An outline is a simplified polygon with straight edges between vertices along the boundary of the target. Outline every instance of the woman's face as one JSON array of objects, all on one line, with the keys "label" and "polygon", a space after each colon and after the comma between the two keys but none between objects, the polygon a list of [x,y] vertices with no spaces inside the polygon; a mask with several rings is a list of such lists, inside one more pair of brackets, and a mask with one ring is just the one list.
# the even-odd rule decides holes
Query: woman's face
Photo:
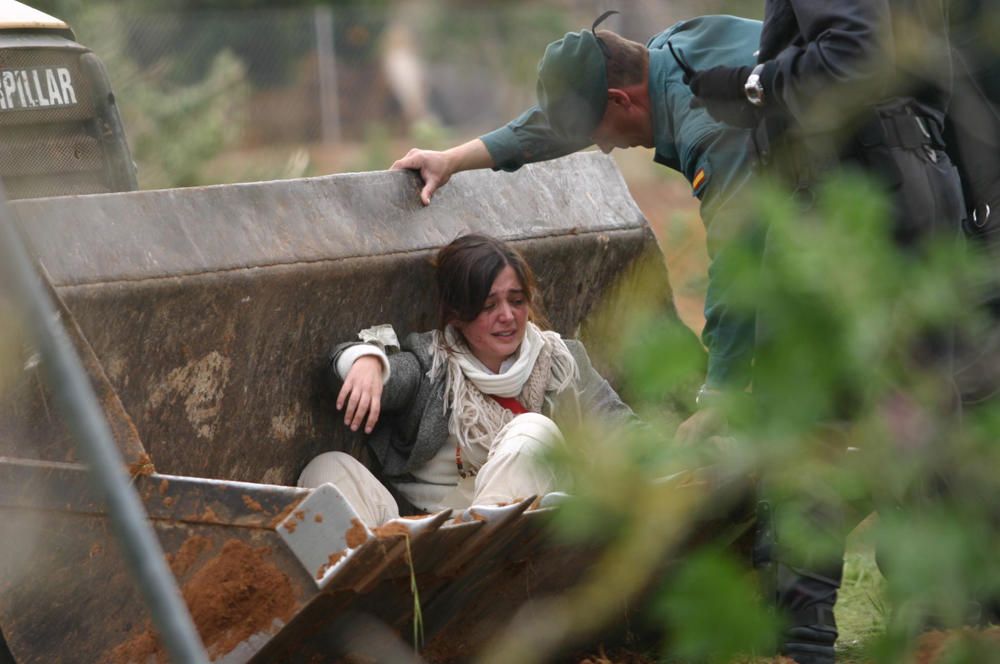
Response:
[{"label": "woman's face", "polygon": [[466,322],[459,321],[454,323],[454,327],[461,332],[475,357],[492,371],[499,372],[500,365],[504,360],[517,351],[524,337],[528,315],[528,301],[522,285],[512,267],[508,264],[499,272],[492,285],[482,309],[474,320]]}]

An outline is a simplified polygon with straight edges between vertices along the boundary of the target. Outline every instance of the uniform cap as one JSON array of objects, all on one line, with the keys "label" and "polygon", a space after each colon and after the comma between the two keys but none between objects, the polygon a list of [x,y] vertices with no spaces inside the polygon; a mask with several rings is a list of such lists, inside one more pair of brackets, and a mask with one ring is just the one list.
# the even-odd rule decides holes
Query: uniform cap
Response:
[{"label": "uniform cap", "polygon": [[553,129],[568,138],[589,138],[603,117],[607,102],[607,76],[604,46],[594,33],[594,28],[608,16],[618,12],[611,11],[605,13],[595,21],[592,29],[568,33],[561,39],[549,44],[538,66],[538,78],[536,92],[539,107],[545,112]]}]

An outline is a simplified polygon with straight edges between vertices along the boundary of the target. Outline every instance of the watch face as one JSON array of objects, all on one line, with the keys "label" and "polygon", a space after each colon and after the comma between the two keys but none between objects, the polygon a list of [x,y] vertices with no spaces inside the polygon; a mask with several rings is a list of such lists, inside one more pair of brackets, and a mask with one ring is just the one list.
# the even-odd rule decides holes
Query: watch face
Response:
[{"label": "watch face", "polygon": [[753,74],[748,79],[745,85],[745,94],[749,102],[756,106],[761,106],[763,103],[764,92],[758,76],[759,75]]},{"label": "watch face", "polygon": [[763,63],[756,65],[747,79],[744,86],[745,94],[749,102],[755,106],[762,106],[764,102],[764,91],[760,75],[764,67]]}]

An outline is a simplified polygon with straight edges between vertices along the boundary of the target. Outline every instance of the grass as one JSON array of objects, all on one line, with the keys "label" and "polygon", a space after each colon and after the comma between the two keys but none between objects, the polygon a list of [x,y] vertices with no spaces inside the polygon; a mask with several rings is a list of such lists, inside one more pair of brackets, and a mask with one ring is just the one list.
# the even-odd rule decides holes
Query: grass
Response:
[{"label": "grass", "polygon": [[[869,517],[849,538],[845,556],[844,575],[838,602],[835,610],[840,634],[837,647],[837,664],[868,664],[872,661],[866,651],[881,634],[888,617],[888,607],[885,600],[885,581],[877,567],[871,533],[875,517]],[[652,650],[615,649],[606,654],[600,647],[597,652],[586,657],[574,657],[571,664],[693,664],[669,655],[663,656]],[[771,657],[740,657],[730,664],[770,664],[789,661]]]},{"label": "grass", "polygon": [[405,537],[406,552],[407,556],[406,558],[409,569],[410,577],[410,586],[413,599],[413,644],[415,653],[419,653],[424,645],[424,628],[420,598],[419,591],[417,584],[413,562],[409,535],[408,533]]},{"label": "grass", "polygon": [[850,538],[845,556],[844,575],[840,594],[835,612],[840,633],[838,644],[838,662],[845,664],[858,664],[869,661],[866,655],[866,647],[883,632],[888,616],[888,607],[884,596],[885,582],[876,565],[873,545],[870,535],[873,517],[869,517]]},{"label": "grass", "polygon": [[[874,531],[877,516],[871,515],[858,526],[848,539],[844,560],[844,572],[835,612],[839,633],[837,645],[837,664],[868,664],[871,660],[867,653],[868,649],[883,632],[888,616],[888,608],[885,597],[885,580],[879,571],[875,560]],[[746,664],[763,664],[773,662],[772,658],[751,659]]]},{"label": "grass", "polygon": [[[878,569],[875,559],[874,527],[877,517],[872,515],[859,525],[848,539],[844,560],[844,575],[835,611],[839,632],[837,647],[837,664],[868,664],[872,661],[866,651],[882,633],[888,617],[888,608],[885,597],[885,581]],[[789,661],[772,657],[739,657],[730,664],[770,664]],[[652,654],[649,661],[656,661],[660,664],[692,664],[669,656],[658,660]]]},{"label": "grass", "polygon": [[[883,632],[888,616],[888,607],[885,597],[885,580],[879,571],[875,560],[874,527],[878,516],[873,514],[863,521],[848,538],[844,559],[844,572],[835,612],[839,633],[837,645],[837,664],[868,664],[871,660],[867,653],[868,649]],[[750,659],[746,664],[763,664],[773,662],[772,658]]]}]

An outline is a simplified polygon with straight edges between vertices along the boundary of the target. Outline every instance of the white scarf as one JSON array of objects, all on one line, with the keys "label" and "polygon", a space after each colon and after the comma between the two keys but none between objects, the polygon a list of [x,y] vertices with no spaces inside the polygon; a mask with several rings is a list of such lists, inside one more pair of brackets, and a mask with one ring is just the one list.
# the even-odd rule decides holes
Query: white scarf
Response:
[{"label": "white scarf", "polygon": [[[463,451],[463,463],[468,462],[470,471],[475,471],[487,459],[497,433],[514,417],[513,413],[502,406],[489,396],[518,397],[527,410],[538,412],[541,408],[545,392],[559,393],[578,382],[579,369],[567,346],[557,332],[541,330],[529,321],[514,364],[502,374],[493,374],[473,355],[461,335],[451,326],[447,326],[443,336],[436,330],[432,340],[432,366],[426,375],[434,381],[443,369],[446,373],[444,413],[450,408],[449,433],[455,437]],[[548,369],[547,376],[540,375],[536,369]]]}]

